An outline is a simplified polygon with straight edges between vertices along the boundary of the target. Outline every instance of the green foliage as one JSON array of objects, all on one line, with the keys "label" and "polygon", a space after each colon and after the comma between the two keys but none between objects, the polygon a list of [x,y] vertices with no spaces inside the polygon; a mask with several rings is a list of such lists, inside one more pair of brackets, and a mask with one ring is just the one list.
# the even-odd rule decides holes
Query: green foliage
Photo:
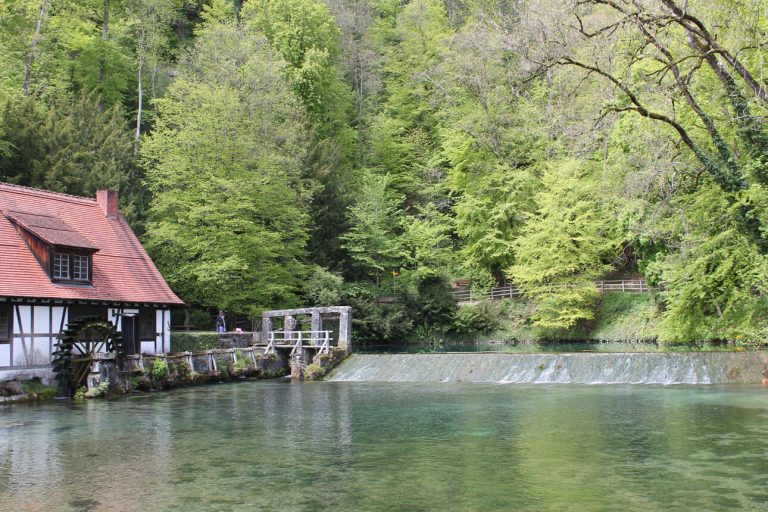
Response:
[{"label": "green foliage", "polygon": [[10,156],[0,159],[0,179],[13,183],[73,194],[93,197],[98,189],[108,188],[112,189],[135,188],[138,184],[129,182],[135,170],[135,162],[130,134],[125,125],[124,115],[119,106],[100,112],[98,108],[98,97],[93,94],[83,94],[75,97],[63,96],[48,110],[31,98],[6,106],[2,115],[7,141],[12,147]]},{"label": "green foliage", "polygon": [[81,387],[76,390],[74,397],[75,400],[81,400],[105,397],[109,390],[110,382],[108,381],[99,383],[98,387],[89,389],[84,386]]},{"label": "green foliage", "polygon": [[346,298],[346,303],[353,307],[353,329],[355,344],[370,345],[393,343],[402,343],[409,339],[414,323],[412,312],[403,302],[396,302],[392,304],[380,304],[374,301],[372,296],[367,294],[362,294]]},{"label": "green foliage", "polygon": [[214,332],[194,332],[172,331],[170,344],[171,352],[183,352],[188,351],[192,352],[219,348],[219,335]]},{"label": "green foliage", "polygon": [[536,325],[548,328],[570,328],[580,321],[594,319],[594,309],[600,294],[592,282],[611,267],[601,261],[615,249],[616,243],[607,234],[604,227],[605,217],[595,196],[596,190],[589,165],[576,161],[563,161],[551,166],[542,179],[542,190],[535,195],[537,210],[527,221],[515,243],[517,263],[508,269],[507,274],[521,289],[526,296],[534,300],[538,309],[534,318]]},{"label": "green foliage", "polygon": [[449,324],[457,309],[457,303],[452,293],[451,287],[443,276],[433,275],[421,279],[416,288],[417,292],[416,296],[407,296],[408,307],[414,312],[414,324],[419,325],[444,326]]},{"label": "green foliage", "polygon": [[207,25],[200,35],[194,50],[180,64],[180,75],[157,105],[158,116],[155,130],[142,146],[149,188],[152,193],[145,240],[147,248],[173,288],[189,303],[254,314],[264,307],[293,304],[305,268],[302,259],[308,234],[306,207],[313,184],[301,178],[300,163],[306,141],[301,110],[279,73],[282,63],[260,37],[248,34],[232,24]]},{"label": "green foliage", "polygon": [[339,237],[346,226],[344,215],[354,189],[353,172],[358,156],[356,152],[357,135],[349,124],[352,114],[352,95],[339,64],[340,32],[327,6],[322,2],[315,0],[256,0],[244,4],[242,18],[251,31],[264,34],[272,47],[287,62],[283,72],[308,113],[313,126],[313,132],[306,173],[318,181],[320,189],[312,204],[311,215],[313,222],[310,244],[317,262],[327,267],[337,267],[341,251]]},{"label": "green foliage", "polygon": [[698,341],[712,339],[754,338],[759,335],[768,307],[765,297],[768,290],[768,263],[759,249],[740,228],[741,209],[738,204],[729,204],[728,198],[717,188],[710,187],[694,195],[680,198],[679,207],[684,217],[687,234],[679,250],[656,263],[652,268],[665,284],[666,290],[663,294],[667,305],[660,328],[662,341]]},{"label": "green foliage", "polygon": [[387,187],[389,181],[388,177],[369,174],[363,180],[359,197],[355,205],[349,207],[349,221],[351,226],[348,232],[342,236],[343,246],[349,253],[352,260],[370,275],[375,277],[378,283],[383,272],[399,268],[404,252],[398,235],[402,220],[398,206],[399,200],[388,192]]},{"label": "green foliage", "polygon": [[[752,4],[703,0],[685,10],[707,29],[692,33],[677,16],[660,22],[656,4],[640,2],[442,2],[438,0],[325,2],[320,0],[181,1],[141,0],[107,2],[4,0],[0,10],[0,180],[92,197],[97,188],[119,189],[123,210],[175,291],[194,306],[256,315],[261,309],[308,303],[356,302],[361,311],[360,336],[368,340],[438,339],[448,324],[463,333],[488,331],[483,312],[465,310],[452,316],[419,286],[436,275],[471,279],[474,290],[492,288],[507,274],[529,296],[534,313],[514,317],[526,336],[598,336],[613,339],[623,329],[640,340],[656,332],[641,326],[643,310],[663,313],[662,340],[726,339],[758,343],[768,337],[765,320],[768,240],[768,134],[763,113],[768,102],[761,87],[765,24]],[[627,305],[628,324],[603,323],[598,308],[610,307],[614,298],[600,297],[590,282],[611,268],[624,274],[640,273],[667,288],[657,305]],[[369,304],[383,293],[402,293],[401,304]],[[196,340],[179,345],[194,350]],[[350,289],[366,291],[350,298]]]},{"label": "green foliage", "polygon": [[344,302],[353,307],[353,329],[355,342],[363,345],[404,343],[411,340],[432,341],[441,339],[443,331],[450,322],[456,312],[456,301],[445,278],[441,276],[432,275],[421,278],[412,290],[405,290],[392,302],[381,303],[376,300],[374,290],[368,290],[357,287],[347,287]]},{"label": "green foliage", "polygon": [[601,342],[654,342],[658,340],[659,331],[660,311],[659,296],[651,294],[611,292],[602,295],[593,326],[590,331],[589,339]]},{"label": "green foliage", "polygon": [[236,351],[236,360],[233,365],[233,369],[237,374],[241,373],[246,369],[248,365],[248,361],[245,355],[240,351]]},{"label": "green foliage", "polygon": [[325,369],[321,366],[315,363],[311,363],[305,368],[304,373],[305,377],[310,380],[316,380],[323,377],[325,374]]},{"label": "green foliage", "polygon": [[499,305],[489,301],[482,301],[476,304],[469,305],[458,308],[453,318],[451,325],[451,331],[459,335],[484,334],[489,334],[499,327],[501,313]]},{"label": "green foliage", "polygon": [[311,268],[309,275],[303,285],[303,303],[309,306],[331,306],[340,304],[343,291],[343,278],[319,266],[316,265]]},{"label": "green foliage", "polygon": [[161,358],[156,358],[153,363],[150,373],[153,379],[158,380],[163,380],[169,376],[169,368],[168,363],[165,359]]},{"label": "green foliage", "polygon": [[39,379],[34,379],[22,382],[22,388],[25,393],[36,395],[38,398],[45,399],[52,399],[56,396],[58,389],[53,386],[47,386],[41,383]]}]

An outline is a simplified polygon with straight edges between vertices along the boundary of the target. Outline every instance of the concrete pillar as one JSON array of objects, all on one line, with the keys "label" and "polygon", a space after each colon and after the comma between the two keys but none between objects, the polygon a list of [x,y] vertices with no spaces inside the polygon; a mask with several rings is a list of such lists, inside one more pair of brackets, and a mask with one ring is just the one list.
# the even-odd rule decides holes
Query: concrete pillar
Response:
[{"label": "concrete pillar", "polygon": [[351,307],[346,306],[340,307],[339,328],[339,333],[338,346],[345,349],[348,353],[352,350],[351,342],[352,326]]},{"label": "concrete pillar", "polygon": [[322,321],[321,314],[317,311],[311,311],[311,331],[313,331],[312,338],[312,344],[315,345],[318,343],[319,335],[315,334],[322,329]]},{"label": "concrete pillar", "polygon": [[262,321],[261,338],[262,343],[267,343],[269,338],[269,332],[272,331],[272,318],[267,316],[265,312],[262,317]]}]

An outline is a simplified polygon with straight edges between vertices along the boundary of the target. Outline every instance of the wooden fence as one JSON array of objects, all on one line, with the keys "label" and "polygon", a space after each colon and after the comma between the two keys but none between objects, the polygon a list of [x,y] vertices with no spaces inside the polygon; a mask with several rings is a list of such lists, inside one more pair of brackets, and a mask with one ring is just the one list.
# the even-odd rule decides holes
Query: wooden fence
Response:
[{"label": "wooden fence", "polygon": [[[488,291],[474,291],[470,289],[460,289],[453,292],[454,297],[460,302],[471,302],[481,300],[498,300],[516,297],[522,294],[520,288],[516,286],[506,286],[494,288]],[[659,287],[650,287],[644,279],[628,280],[598,281],[594,282],[598,290],[602,293],[613,291],[618,291],[636,293],[646,293],[659,291]],[[565,288],[573,285],[561,284],[563,285],[552,285],[553,288]]]}]

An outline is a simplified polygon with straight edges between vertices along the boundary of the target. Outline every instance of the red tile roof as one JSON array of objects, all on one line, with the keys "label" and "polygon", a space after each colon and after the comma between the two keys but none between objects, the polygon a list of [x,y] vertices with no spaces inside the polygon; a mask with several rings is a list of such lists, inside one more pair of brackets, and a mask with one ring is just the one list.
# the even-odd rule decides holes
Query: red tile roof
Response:
[{"label": "red tile roof", "polygon": [[[184,304],[171,290],[122,216],[106,216],[96,200],[13,185],[0,183],[0,248],[0,296],[11,297],[65,299],[135,303]],[[53,283],[17,231],[8,216],[50,244],[97,249],[93,256],[93,286],[73,285]]]},{"label": "red tile roof", "polygon": [[4,215],[10,219],[49,244],[70,247],[97,250],[99,249],[92,244],[75,230],[55,216],[23,212],[5,211]]}]

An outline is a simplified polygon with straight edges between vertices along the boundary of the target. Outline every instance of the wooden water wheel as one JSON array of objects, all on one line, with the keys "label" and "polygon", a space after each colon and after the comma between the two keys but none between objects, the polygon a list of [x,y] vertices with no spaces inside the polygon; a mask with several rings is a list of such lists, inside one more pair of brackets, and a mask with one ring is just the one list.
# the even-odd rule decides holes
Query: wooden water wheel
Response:
[{"label": "wooden water wheel", "polygon": [[112,323],[99,317],[82,317],[69,322],[67,329],[63,332],[53,354],[53,371],[59,384],[60,392],[64,395],[71,396],[74,390],[87,384],[87,378],[93,363],[99,353],[115,352],[118,358],[123,354],[123,339]]}]

